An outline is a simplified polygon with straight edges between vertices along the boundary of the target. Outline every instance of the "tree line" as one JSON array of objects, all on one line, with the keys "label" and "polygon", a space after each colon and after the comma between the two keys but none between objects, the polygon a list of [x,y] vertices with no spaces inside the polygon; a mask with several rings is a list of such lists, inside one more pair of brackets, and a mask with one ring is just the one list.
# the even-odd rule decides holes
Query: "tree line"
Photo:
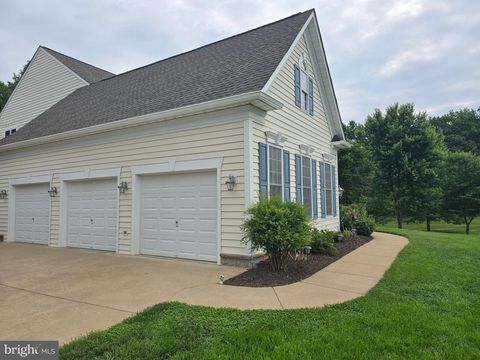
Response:
[{"label": "tree line", "polygon": [[424,112],[416,112],[412,103],[402,104],[397,103],[389,107],[383,112],[377,109],[362,124],[352,121],[344,126],[345,135],[352,147],[339,153],[339,184],[345,190],[341,199],[342,204],[363,203],[378,222],[382,222],[395,218],[400,229],[404,222],[425,222],[429,232],[433,220],[443,220],[453,223],[464,223],[467,235],[470,230],[470,225],[474,218],[480,215],[480,110],[466,109],[451,111],[441,116],[430,117]]}]

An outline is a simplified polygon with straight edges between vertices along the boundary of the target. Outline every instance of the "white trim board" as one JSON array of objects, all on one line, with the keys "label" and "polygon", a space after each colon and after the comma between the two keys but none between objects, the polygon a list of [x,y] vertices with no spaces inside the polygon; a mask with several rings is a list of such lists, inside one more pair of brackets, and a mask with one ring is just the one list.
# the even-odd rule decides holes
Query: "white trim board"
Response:
[{"label": "white trim board", "polygon": [[251,92],[227,97],[173,109],[123,119],[83,128],[68,131],[57,134],[50,135],[17,142],[0,146],[0,152],[46,143],[74,138],[81,136],[89,135],[112,130],[164,121],[219,110],[246,105],[250,104],[261,108],[265,111],[281,109],[282,103],[261,91]]},{"label": "white trim board", "polygon": [[215,158],[211,159],[198,160],[184,161],[178,161],[172,160],[168,162],[157,164],[146,165],[132,166],[131,169],[132,175],[154,174],[170,172],[189,171],[202,170],[222,168],[221,167],[224,158]]},{"label": "white trim board", "polygon": [[293,52],[303,35],[310,22],[314,16],[313,12],[308,18],[303,26],[292,43],[290,47],[280,62],[275,70],[270,77],[267,82],[262,89],[263,92],[266,93],[269,91],[273,83]]},{"label": "white trim board", "polygon": [[20,178],[9,179],[9,184],[10,186],[23,185],[33,184],[46,183],[50,183],[52,179],[52,175],[46,175],[42,176],[35,176]]},{"label": "white trim board", "polygon": [[332,136],[336,134],[341,135],[343,141],[344,137],[340,114],[326,57],[325,51],[315,12],[313,12],[309,17],[275,70],[261,91],[268,93],[274,81],[278,76],[281,70],[286,64],[300,40],[304,36],[314,72],[317,81],[319,93],[321,94],[321,101],[324,106],[327,119]]},{"label": "white trim board", "polygon": [[61,181],[70,181],[79,180],[92,179],[111,178],[120,176],[120,168],[114,168],[116,169],[94,170],[87,169],[83,171],[70,173],[61,174],[59,177]]}]

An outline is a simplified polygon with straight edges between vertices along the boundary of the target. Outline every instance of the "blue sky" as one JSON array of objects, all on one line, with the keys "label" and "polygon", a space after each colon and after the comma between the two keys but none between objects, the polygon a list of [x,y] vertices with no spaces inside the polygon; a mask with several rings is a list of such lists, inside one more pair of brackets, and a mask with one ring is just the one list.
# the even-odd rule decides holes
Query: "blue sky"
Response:
[{"label": "blue sky", "polygon": [[285,1],[199,1],[175,0],[171,1],[79,0],[12,1],[0,0],[0,80],[6,81],[32,56],[38,45],[44,45],[117,74],[264,24],[310,8],[316,9],[343,121],[353,120],[361,122],[376,108],[382,109],[395,102],[415,102],[417,110],[437,114],[464,107],[480,108],[480,2],[476,0],[457,0],[453,1],[429,0]]}]

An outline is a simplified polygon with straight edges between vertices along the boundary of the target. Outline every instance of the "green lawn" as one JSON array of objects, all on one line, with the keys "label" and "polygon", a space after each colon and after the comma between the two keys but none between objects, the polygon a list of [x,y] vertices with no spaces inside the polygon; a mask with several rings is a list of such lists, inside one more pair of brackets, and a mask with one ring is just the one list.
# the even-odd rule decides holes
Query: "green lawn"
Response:
[{"label": "green lawn", "polygon": [[[437,221],[431,223],[431,231],[435,232],[454,233],[465,234],[465,224],[452,224],[441,221]],[[402,225],[406,229],[415,230],[426,231],[426,223],[425,222],[421,223],[406,223]],[[474,219],[470,226],[470,234],[479,235],[480,233],[480,219]],[[393,220],[389,222],[384,226],[395,228],[397,227],[396,220]]]},{"label": "green lawn", "polygon": [[[397,260],[377,286],[366,296],[343,304],[317,309],[278,311],[244,311],[208,308],[172,303],[159,304],[105,331],[94,333],[63,346],[60,352],[63,359],[224,359],[317,359],[321,358],[416,359],[422,358],[480,359],[480,236],[421,232],[403,229],[400,233],[409,237],[410,243],[400,254]],[[385,227],[384,231],[397,231]]]}]

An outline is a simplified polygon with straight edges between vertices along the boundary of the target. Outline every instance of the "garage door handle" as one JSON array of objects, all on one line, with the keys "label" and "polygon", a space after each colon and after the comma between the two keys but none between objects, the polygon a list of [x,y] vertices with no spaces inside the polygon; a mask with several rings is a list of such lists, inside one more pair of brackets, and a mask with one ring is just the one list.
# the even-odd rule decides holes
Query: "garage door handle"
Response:
[{"label": "garage door handle", "polygon": [[178,220],[175,221],[175,225],[178,229],[179,224]]},{"label": "garage door handle", "polygon": [[93,224],[93,219],[90,219],[90,222],[92,226]]}]

